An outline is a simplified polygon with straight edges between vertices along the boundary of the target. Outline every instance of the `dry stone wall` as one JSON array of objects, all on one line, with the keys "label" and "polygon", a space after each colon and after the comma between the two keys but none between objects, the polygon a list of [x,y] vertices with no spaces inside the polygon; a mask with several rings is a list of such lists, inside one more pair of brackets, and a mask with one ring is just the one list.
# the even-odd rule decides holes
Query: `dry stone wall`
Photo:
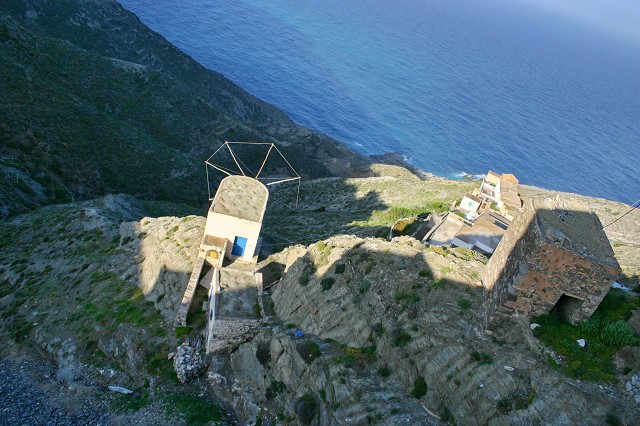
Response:
[{"label": "dry stone wall", "polygon": [[525,270],[529,255],[535,248],[537,241],[535,229],[531,226],[534,215],[532,210],[525,210],[513,221],[508,230],[492,255],[484,270],[482,280],[485,291],[485,312],[487,324],[492,323],[498,313],[502,304],[507,298],[510,289],[521,273]]},{"label": "dry stone wall", "polygon": [[557,306],[566,319],[574,323],[587,319],[591,316],[620,272],[619,268],[582,255],[564,247],[565,241],[558,245],[549,240],[542,224],[542,219],[533,204],[529,202],[524,212],[516,218],[491,258],[483,275],[483,283],[485,290],[485,307],[487,324],[491,323],[502,313],[517,316],[544,315]]},{"label": "dry stone wall", "polygon": [[259,321],[255,320],[249,320],[234,318],[217,318],[212,326],[212,338],[208,348],[208,352],[215,352],[222,349],[236,346],[251,339],[257,332],[259,328]]}]

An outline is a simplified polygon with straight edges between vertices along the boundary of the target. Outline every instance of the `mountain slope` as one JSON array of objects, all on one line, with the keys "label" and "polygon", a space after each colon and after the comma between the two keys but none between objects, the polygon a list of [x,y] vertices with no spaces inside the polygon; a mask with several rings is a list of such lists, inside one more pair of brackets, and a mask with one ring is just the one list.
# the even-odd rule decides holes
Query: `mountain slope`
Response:
[{"label": "mountain slope", "polygon": [[[72,388],[80,388],[98,404],[110,403],[136,418],[176,393],[203,394],[207,400],[215,396],[230,404],[240,419],[247,421],[257,416],[272,423],[300,417],[298,407],[304,398],[315,403],[318,424],[368,423],[385,424],[441,424],[433,414],[456,424],[548,424],[559,418],[566,424],[602,424],[609,417],[629,422],[639,414],[623,384],[638,370],[638,347],[622,349],[611,374],[623,382],[593,383],[568,378],[548,363],[548,356],[526,323],[513,322],[490,333],[483,332],[483,296],[479,281],[484,265],[463,249],[427,248],[406,236],[390,241],[370,237],[394,222],[392,207],[431,209],[463,194],[472,183],[441,180],[411,181],[411,174],[390,166],[374,167],[381,177],[362,179],[317,179],[304,182],[299,211],[287,206],[287,198],[267,212],[265,227],[268,246],[276,235],[275,253],[259,265],[272,298],[266,297],[264,308],[270,318],[255,338],[227,354],[211,357],[210,371],[227,377],[209,385],[203,377],[188,385],[177,385],[167,356],[184,337],[183,330],[171,327],[196,255],[205,220],[201,216],[142,218],[150,204],[127,196],[110,196],[86,202],[47,207],[0,222],[0,282],[0,356],[20,353],[43,354],[55,362],[54,377]],[[138,396],[128,403],[100,390],[113,382],[136,391]],[[626,206],[589,198],[602,218],[619,216]],[[204,316],[195,302],[189,321],[191,337],[201,332]],[[609,228],[634,240],[640,231],[620,221]],[[344,233],[305,247],[288,245]],[[613,240],[617,255],[629,245],[621,240]],[[311,360],[307,354],[309,347],[318,349]],[[294,330],[304,330],[304,339],[293,335]]]},{"label": "mountain slope", "polygon": [[[206,185],[202,163],[223,140],[267,140],[279,143],[285,155],[293,158],[300,173],[307,176],[326,176],[347,171],[352,162],[366,164],[366,159],[352,152],[335,141],[296,125],[282,112],[245,92],[220,74],[207,70],[145,26],[132,14],[113,1],[0,2],[0,94],[0,158],[11,158],[11,166],[22,174],[22,187],[12,182],[5,172],[0,198],[13,207],[2,212],[2,217],[27,209],[38,198],[30,195],[25,185],[34,192],[38,184],[50,189],[42,201],[60,201],[72,197],[84,199],[115,192],[124,192],[146,198],[196,203],[205,201]],[[68,189],[62,197],[53,195],[62,185]]]}]

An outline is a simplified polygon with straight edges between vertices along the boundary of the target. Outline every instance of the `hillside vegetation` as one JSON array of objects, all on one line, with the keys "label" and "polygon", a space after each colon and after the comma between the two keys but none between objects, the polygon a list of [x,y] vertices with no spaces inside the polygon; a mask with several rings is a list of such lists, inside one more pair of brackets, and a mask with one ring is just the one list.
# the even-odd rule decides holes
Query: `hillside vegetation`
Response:
[{"label": "hillside vegetation", "polygon": [[179,201],[197,205],[207,200],[203,161],[225,140],[272,141],[279,143],[284,154],[297,160],[298,171],[305,176],[327,176],[337,173],[351,173],[353,163],[362,164],[361,173],[366,170],[366,160],[327,137],[296,125],[282,112],[247,93],[219,74],[206,69],[142,24],[137,18],[114,1],[54,1],[31,2],[21,0],[0,3],[0,117],[0,166],[2,217],[48,202],[90,198],[105,194],[122,192],[146,198]]},{"label": "hillside vegetation", "polygon": [[[452,181],[396,166],[375,164],[329,138],[296,125],[282,112],[247,93],[221,75],[203,68],[112,0],[0,1],[0,372],[0,424],[191,424],[404,424],[429,425],[632,424],[640,413],[629,388],[640,375],[640,298],[626,291],[613,290],[592,319],[574,327],[553,315],[534,319],[543,325],[532,332],[529,321],[507,321],[494,329],[486,329],[483,290],[480,280],[487,259],[470,250],[426,246],[407,235],[388,240],[389,227],[402,217],[444,212],[479,182]],[[208,373],[187,384],[178,383],[172,360],[178,345],[188,342],[195,352],[206,317],[200,303],[207,293],[199,286],[184,328],[172,325],[191,272],[204,229],[207,188],[203,162],[225,140],[274,141],[305,179],[271,188],[263,226],[264,248],[258,267],[267,291],[253,313],[266,318],[252,336],[213,356],[203,356]],[[522,186],[522,196],[565,197],[598,214],[624,273],[621,281],[634,287],[640,275],[640,212],[620,203]],[[110,384],[129,388],[132,396],[107,391]],[[588,339],[586,347],[577,346],[578,338]]]}]

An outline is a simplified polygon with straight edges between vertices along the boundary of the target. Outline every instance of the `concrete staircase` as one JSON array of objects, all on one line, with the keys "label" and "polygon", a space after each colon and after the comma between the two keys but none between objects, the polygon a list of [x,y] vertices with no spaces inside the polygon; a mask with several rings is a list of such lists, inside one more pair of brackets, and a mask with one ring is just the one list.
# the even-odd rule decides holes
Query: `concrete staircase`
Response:
[{"label": "concrete staircase", "polygon": [[200,248],[197,259],[194,263],[191,275],[177,314],[174,325],[176,327],[186,326],[187,315],[198,284],[199,277],[201,273],[207,253],[207,250]]}]

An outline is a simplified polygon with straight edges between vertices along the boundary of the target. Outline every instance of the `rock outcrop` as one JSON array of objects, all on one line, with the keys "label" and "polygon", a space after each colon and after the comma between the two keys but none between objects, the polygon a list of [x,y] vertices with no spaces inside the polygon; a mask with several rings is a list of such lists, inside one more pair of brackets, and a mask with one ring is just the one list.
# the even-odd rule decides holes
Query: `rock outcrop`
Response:
[{"label": "rock outcrop", "polygon": [[[215,356],[198,355],[184,345],[179,368],[182,378],[202,385],[206,379],[197,375],[207,364],[212,392],[235,409],[243,422],[259,418],[272,423],[290,421],[323,425],[352,423],[405,424],[529,424],[533,423],[602,424],[611,413],[627,424],[639,416],[633,377],[638,371],[636,347],[619,350],[616,361],[622,383],[598,384],[573,380],[548,364],[546,354],[527,323],[514,322],[490,333],[483,329],[483,295],[479,280],[484,264],[464,249],[426,248],[408,236],[387,240],[341,235],[306,247],[298,245],[259,264],[269,288],[263,308],[269,320],[252,331],[253,338]],[[136,391],[149,384],[149,393],[159,398],[158,381],[164,386],[175,377],[167,356],[179,343],[171,325],[197,251],[205,219],[196,216],[143,218],[143,205],[128,196],[116,196],[87,203],[50,207],[0,223],[0,241],[7,256],[0,261],[0,333],[7,338],[3,351],[16,351],[26,342],[41,348],[59,363],[55,374],[65,383],[116,384]],[[198,323],[191,321],[189,333],[197,334]]]},{"label": "rock outcrop", "polygon": [[[294,261],[272,295],[276,311],[283,322],[296,325],[291,329],[278,327],[262,332],[250,343],[243,345],[232,355],[231,366],[236,378],[255,403],[267,407],[259,414],[267,417],[275,410],[284,410],[289,416],[296,416],[294,400],[309,393],[319,405],[317,424],[333,424],[377,418],[386,424],[396,424],[400,420],[389,413],[422,414],[423,418],[412,418],[413,424],[428,424],[442,419],[460,424],[527,424],[531,422],[599,423],[612,412],[623,418],[632,418],[637,411],[627,393],[615,388],[575,382],[549,367],[536,348],[529,348],[528,337],[531,332],[527,324],[513,323],[496,334],[486,334],[482,327],[482,291],[477,285],[477,273],[484,265],[460,259],[451,252],[445,255],[439,250],[426,249],[416,244],[341,236],[311,246]],[[321,354],[309,366],[296,350],[295,329],[302,329],[315,342]],[[280,381],[287,397],[281,404],[267,399]],[[267,342],[270,356],[263,365],[258,358],[260,341]],[[426,384],[424,393],[414,393],[421,379]],[[367,406],[384,408],[367,413]],[[395,401],[386,407],[382,401]]]}]

